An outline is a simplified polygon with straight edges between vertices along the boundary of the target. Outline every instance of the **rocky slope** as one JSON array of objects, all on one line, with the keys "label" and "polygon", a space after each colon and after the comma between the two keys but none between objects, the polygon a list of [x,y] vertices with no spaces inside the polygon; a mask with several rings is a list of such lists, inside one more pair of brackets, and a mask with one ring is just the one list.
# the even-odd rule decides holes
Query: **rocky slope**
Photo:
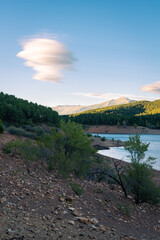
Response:
[{"label": "rocky slope", "polygon": [[[30,173],[29,175],[23,161],[19,156],[12,156],[12,154],[5,154],[2,150],[3,145],[15,137],[4,133],[0,138],[0,237],[1,240],[47,240],[60,239],[64,240],[71,239],[81,240],[82,239],[113,240],[124,239],[122,240],[147,239],[158,240],[160,235],[160,206],[154,206],[147,204],[143,204],[135,205],[131,195],[127,201],[118,186],[109,185],[106,183],[100,183],[89,181],[82,179],[75,179],[71,176],[70,178],[66,179],[60,176],[56,171],[52,172],[48,172],[43,164],[38,161],[29,163]],[[69,183],[72,181],[79,184],[83,189],[83,195],[77,196],[71,188]]]}]

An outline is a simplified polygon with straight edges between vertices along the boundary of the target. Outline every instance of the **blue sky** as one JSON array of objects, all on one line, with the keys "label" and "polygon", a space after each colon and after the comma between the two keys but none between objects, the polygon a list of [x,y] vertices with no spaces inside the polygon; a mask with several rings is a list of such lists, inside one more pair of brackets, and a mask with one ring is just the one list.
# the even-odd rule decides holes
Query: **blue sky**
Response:
[{"label": "blue sky", "polygon": [[[1,67],[0,74],[1,91],[31,101],[48,106],[53,106],[63,104],[75,104],[86,105],[98,103],[114,98],[122,96],[137,99],[154,99],[159,98],[160,90],[160,7],[160,1],[156,0],[75,0],[28,0],[24,1],[20,0],[0,0],[0,47],[1,49],[0,60]],[[43,49],[43,58],[39,60],[40,52],[35,56],[36,62],[36,66],[32,59],[34,56],[34,47],[39,44]],[[43,71],[39,70],[42,65],[41,60],[43,60]],[[32,52],[30,52],[30,46],[32,46]],[[29,66],[25,66],[26,61]],[[44,58],[47,54],[48,59]],[[30,54],[28,58],[28,51]]]}]

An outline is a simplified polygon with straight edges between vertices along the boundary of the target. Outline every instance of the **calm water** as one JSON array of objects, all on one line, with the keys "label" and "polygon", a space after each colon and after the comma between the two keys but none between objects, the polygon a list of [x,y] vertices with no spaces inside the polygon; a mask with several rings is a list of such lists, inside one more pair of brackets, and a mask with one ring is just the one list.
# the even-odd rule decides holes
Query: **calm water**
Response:
[{"label": "calm water", "polygon": [[[141,135],[141,141],[149,143],[150,141],[150,144],[147,152],[146,153],[146,158],[149,156],[154,157],[156,158],[156,162],[153,166],[153,168],[160,170],[160,135]],[[99,153],[103,155],[108,156],[119,159],[123,159],[123,160],[128,162],[130,161],[129,157],[126,157],[130,154],[129,153],[125,151],[123,147],[113,147],[109,149],[111,150],[102,150],[98,151]],[[135,136],[131,134],[130,135],[126,134],[98,134],[99,136],[104,137],[107,139],[112,139],[125,141],[129,139],[129,136]],[[94,135],[96,135],[95,133]]]}]

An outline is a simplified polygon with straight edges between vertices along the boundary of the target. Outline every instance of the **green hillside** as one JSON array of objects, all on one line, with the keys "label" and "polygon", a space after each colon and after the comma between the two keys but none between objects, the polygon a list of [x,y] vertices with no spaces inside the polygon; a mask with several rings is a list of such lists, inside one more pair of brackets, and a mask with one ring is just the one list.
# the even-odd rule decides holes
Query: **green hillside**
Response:
[{"label": "green hillside", "polygon": [[53,109],[34,103],[26,101],[28,100],[19,99],[12,95],[5,94],[1,92],[0,95],[0,119],[4,122],[11,124],[19,125],[26,124],[40,124],[44,123],[52,125],[57,125],[59,122],[59,117],[57,112],[52,110]]},{"label": "green hillside", "polygon": [[160,100],[150,102],[148,101],[138,101],[130,103],[123,105],[112,106],[103,108],[86,111],[82,113],[74,114],[68,116],[71,120],[79,123],[91,125],[118,125],[116,124],[122,125],[126,123],[126,124],[131,126],[135,124],[143,126],[150,127],[159,128],[160,126]]}]

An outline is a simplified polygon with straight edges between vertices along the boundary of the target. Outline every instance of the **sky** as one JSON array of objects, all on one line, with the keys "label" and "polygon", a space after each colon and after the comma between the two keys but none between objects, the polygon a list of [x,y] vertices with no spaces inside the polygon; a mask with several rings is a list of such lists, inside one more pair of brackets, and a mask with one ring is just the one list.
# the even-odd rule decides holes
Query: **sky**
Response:
[{"label": "sky", "polygon": [[87,105],[94,104],[117,98],[122,96],[137,100],[154,100],[160,98],[160,1],[158,0],[44,0],[0,0],[0,91],[47,106],[66,105]]}]

